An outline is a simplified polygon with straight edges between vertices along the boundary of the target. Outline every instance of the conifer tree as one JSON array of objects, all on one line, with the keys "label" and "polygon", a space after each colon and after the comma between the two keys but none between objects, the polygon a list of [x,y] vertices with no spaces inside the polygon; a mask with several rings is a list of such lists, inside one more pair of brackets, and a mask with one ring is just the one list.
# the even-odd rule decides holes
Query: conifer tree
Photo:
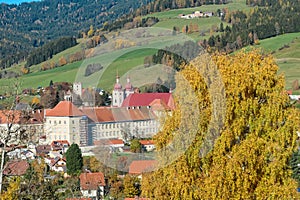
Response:
[{"label": "conifer tree", "polygon": [[66,153],[66,161],[67,173],[70,175],[74,175],[78,174],[82,170],[83,164],[83,159],[81,151],[78,145],[74,143],[69,147],[69,148]]}]

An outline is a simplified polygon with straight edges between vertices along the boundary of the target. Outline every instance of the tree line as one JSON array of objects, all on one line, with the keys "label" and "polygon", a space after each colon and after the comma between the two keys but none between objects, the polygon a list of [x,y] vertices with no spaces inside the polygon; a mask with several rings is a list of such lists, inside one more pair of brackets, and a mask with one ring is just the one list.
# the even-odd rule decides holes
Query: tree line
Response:
[{"label": "tree line", "polygon": [[25,67],[29,67],[33,65],[38,64],[42,62],[52,58],[52,56],[64,50],[76,45],[77,43],[76,38],[72,37],[64,37],[50,42],[38,48],[32,52],[30,54],[27,59],[27,61],[25,65]]},{"label": "tree line", "polygon": [[105,22],[111,23],[121,16],[130,12],[143,5],[147,4],[150,0],[142,0],[138,1],[132,0],[121,0],[117,1],[103,0],[100,1],[90,0],[83,1],[79,0],[74,1],[64,0],[44,0],[42,1],[36,1],[28,3],[22,3],[19,5],[2,3],[0,6],[0,42],[0,67],[5,68],[9,67],[15,63],[25,60],[30,51],[52,40],[65,36],[80,37],[82,31],[88,30],[91,25],[98,28],[102,27]]},{"label": "tree line", "polygon": [[226,23],[231,23],[231,27],[227,25],[224,30],[219,29],[222,33],[218,36],[213,35],[207,40],[203,40],[202,45],[205,47],[210,47],[215,50],[230,52],[234,51],[248,45],[252,45],[258,42],[259,39],[264,39],[279,35],[286,33],[296,32],[300,32],[300,20],[299,16],[300,10],[300,5],[298,0],[289,0],[285,1],[271,0],[262,0],[258,1],[250,0],[246,3],[253,5],[266,6],[264,7],[256,7],[252,9],[249,14],[247,14],[241,11],[236,11],[230,12],[225,10],[225,15],[223,19]]}]

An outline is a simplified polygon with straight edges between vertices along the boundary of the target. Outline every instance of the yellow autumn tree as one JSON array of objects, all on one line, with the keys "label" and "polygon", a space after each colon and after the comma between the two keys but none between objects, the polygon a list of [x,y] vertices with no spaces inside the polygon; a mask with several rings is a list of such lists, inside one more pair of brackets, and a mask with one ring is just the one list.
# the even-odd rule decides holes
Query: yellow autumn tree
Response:
[{"label": "yellow autumn tree", "polygon": [[291,106],[285,91],[285,82],[283,76],[277,74],[278,68],[272,56],[263,54],[258,49],[247,52],[242,51],[234,55],[214,55],[211,60],[207,54],[202,54],[182,70],[176,77],[177,85],[175,94],[177,105],[176,109],[170,117],[166,119],[162,130],[155,138],[157,150],[158,170],[143,176],[142,185],[142,195],[154,199],[299,199],[296,189],[298,184],[291,177],[291,171],[288,165],[289,159],[296,148],[297,130],[299,130],[299,112]]},{"label": "yellow autumn tree", "polygon": [[15,178],[9,181],[9,185],[6,191],[3,192],[0,196],[0,200],[13,200],[18,199],[18,194],[20,187],[20,178],[18,177],[16,178]]}]

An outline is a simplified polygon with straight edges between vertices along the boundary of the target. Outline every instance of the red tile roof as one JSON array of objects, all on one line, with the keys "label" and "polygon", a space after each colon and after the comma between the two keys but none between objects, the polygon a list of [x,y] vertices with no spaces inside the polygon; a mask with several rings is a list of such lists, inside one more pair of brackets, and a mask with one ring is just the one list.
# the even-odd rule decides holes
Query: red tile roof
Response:
[{"label": "red tile roof", "polygon": [[27,161],[25,160],[14,160],[12,161],[8,161],[4,167],[3,174],[9,176],[17,176],[24,175],[29,167],[29,165]]},{"label": "red tile roof", "polygon": [[94,141],[94,145],[111,145],[124,144],[123,140],[119,139],[105,139],[101,140],[98,140]]},{"label": "red tile roof", "polygon": [[142,120],[146,120],[155,119],[156,115],[150,110],[146,107],[141,107],[133,109],[128,109],[125,107],[98,107],[96,108],[91,108],[83,109],[82,112],[95,122],[114,122],[125,121]]},{"label": "red tile roof", "polygon": [[132,174],[141,174],[147,172],[153,171],[154,170],[157,163],[157,161],[155,160],[136,160],[132,162],[129,167],[129,173]]},{"label": "red tile roof", "polygon": [[14,124],[21,123],[21,111],[17,110],[0,110],[0,124],[6,124],[8,122],[12,122]]},{"label": "red tile roof", "polygon": [[140,140],[141,145],[154,145],[154,141],[152,140]]},{"label": "red tile roof", "polygon": [[52,109],[48,111],[47,109],[46,112],[46,116],[64,117],[77,116],[82,116],[84,115],[75,105],[68,101],[61,101]]},{"label": "red tile roof", "polygon": [[162,101],[165,105],[167,105],[169,109],[174,109],[175,107],[174,100],[172,94],[173,93],[132,93],[134,94],[130,94],[124,101],[123,100],[122,107],[142,106],[150,106],[150,105],[153,101],[157,99]]},{"label": "red tile roof", "polygon": [[288,95],[292,95],[293,91],[292,90],[288,90],[286,91]]},{"label": "red tile roof", "polygon": [[103,173],[99,172],[95,172],[97,173],[81,173],[79,179],[80,177],[80,186],[82,189],[83,190],[97,190],[99,186],[105,186],[105,181]]}]

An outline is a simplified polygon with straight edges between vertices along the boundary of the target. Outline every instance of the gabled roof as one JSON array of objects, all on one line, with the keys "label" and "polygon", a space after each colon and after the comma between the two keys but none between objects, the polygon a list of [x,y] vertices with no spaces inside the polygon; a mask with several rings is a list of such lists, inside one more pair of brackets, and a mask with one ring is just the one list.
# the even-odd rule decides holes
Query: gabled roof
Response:
[{"label": "gabled roof", "polygon": [[46,116],[63,117],[81,116],[84,116],[84,114],[73,104],[69,101],[60,101],[54,108],[48,111],[47,109],[46,112]]},{"label": "gabled roof", "polygon": [[129,174],[141,174],[146,172],[150,172],[154,170],[157,163],[157,161],[155,160],[136,160],[132,162],[129,167]]},{"label": "gabled roof", "polygon": [[99,186],[105,186],[105,181],[104,176],[102,172],[98,172],[94,173],[81,173],[79,179],[80,177],[80,186],[82,190],[97,190]]},{"label": "gabled roof", "polygon": [[141,145],[154,145],[154,141],[152,140],[140,140],[139,143],[140,141]]},{"label": "gabled roof", "polygon": [[27,161],[25,160],[14,160],[12,161],[8,161],[4,167],[3,174],[9,176],[19,176],[24,175],[29,167],[29,165]]},{"label": "gabled roof", "polygon": [[173,93],[135,93],[131,94],[123,101],[122,106],[123,107],[143,106],[150,106],[151,103],[155,100],[161,100],[164,104],[168,106],[169,109],[174,109],[175,107],[174,100],[172,94]]}]

